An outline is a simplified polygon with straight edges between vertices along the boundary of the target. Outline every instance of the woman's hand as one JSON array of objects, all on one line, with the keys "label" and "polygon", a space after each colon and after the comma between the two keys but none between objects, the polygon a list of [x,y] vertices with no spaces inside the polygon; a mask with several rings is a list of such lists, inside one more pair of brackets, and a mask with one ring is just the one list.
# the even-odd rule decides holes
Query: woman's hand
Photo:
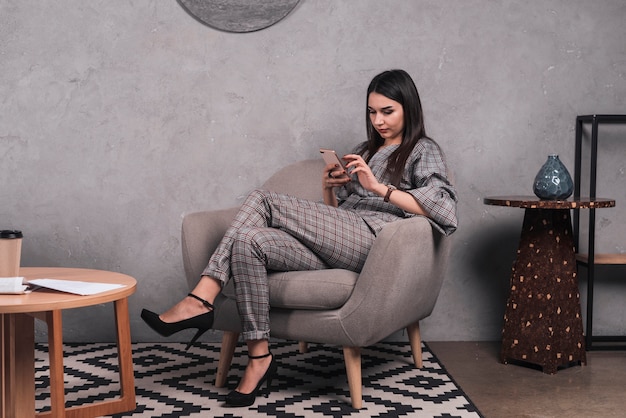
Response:
[{"label": "woman's hand", "polygon": [[[373,174],[370,168],[360,155],[350,154],[342,158],[348,162],[346,166],[350,171],[351,175],[356,173],[360,183],[365,189],[382,197],[386,196],[389,190],[389,186],[378,181]],[[408,212],[420,215],[428,216],[422,207],[411,194],[395,188],[389,196],[389,202],[394,205]]]},{"label": "woman's hand", "polygon": [[346,184],[351,180],[343,168],[337,165],[333,164],[327,164],[323,172],[322,184],[324,190],[331,189],[342,186]]},{"label": "woman's hand", "polygon": [[323,198],[324,202],[328,205],[336,207],[338,206],[338,201],[333,188],[342,186],[352,181],[343,168],[335,164],[327,164],[324,169],[322,178]]},{"label": "woman's hand", "polygon": [[360,155],[356,154],[348,154],[342,158],[348,162],[346,166],[350,171],[350,175],[356,174],[362,187],[371,192],[376,193],[376,190],[381,188],[381,184],[373,174],[370,168]]}]

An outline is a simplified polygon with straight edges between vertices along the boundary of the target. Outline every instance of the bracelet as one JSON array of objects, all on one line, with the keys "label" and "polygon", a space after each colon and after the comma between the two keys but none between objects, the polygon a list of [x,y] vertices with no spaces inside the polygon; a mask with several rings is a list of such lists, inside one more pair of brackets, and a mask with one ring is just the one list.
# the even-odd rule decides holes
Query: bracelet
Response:
[{"label": "bracelet", "polygon": [[388,189],[386,194],[384,198],[384,202],[389,202],[390,196],[393,191],[398,189],[396,187],[392,185],[387,185]]}]

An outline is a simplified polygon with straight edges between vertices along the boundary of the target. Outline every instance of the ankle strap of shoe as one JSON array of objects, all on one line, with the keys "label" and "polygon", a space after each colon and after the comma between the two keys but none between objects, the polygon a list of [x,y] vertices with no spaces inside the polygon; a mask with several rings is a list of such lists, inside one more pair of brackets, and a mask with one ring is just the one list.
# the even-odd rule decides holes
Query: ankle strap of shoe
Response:
[{"label": "ankle strap of shoe", "polygon": [[266,358],[270,356],[271,356],[271,352],[267,352],[269,353],[263,355],[255,356],[248,355],[248,358],[251,359],[259,359]]},{"label": "ankle strap of shoe", "polygon": [[188,296],[194,298],[199,301],[208,309],[212,310],[214,309],[214,305],[203,299],[197,296],[192,293],[188,293]]}]

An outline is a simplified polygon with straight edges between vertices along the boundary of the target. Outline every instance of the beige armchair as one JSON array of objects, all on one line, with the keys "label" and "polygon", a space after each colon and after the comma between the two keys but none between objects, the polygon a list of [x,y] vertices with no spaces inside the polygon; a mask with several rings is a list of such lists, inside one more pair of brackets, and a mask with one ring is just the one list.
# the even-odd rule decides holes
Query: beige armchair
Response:
[{"label": "beige armchair", "polygon": [[[374,344],[406,327],[416,367],[422,367],[422,357],[419,321],[431,314],[441,288],[451,241],[432,228],[424,217],[415,217],[388,224],[378,236],[360,274],[346,270],[334,269],[310,271],[275,272],[269,275],[271,336],[282,339],[339,345],[343,347],[352,406],[357,409],[362,408],[361,348]],[[182,227],[182,247],[185,272],[190,290],[195,286],[209,258],[235,215],[237,208],[191,213],[184,217]],[[299,161],[280,170],[261,187],[266,189],[315,200],[321,200],[321,175],[324,164],[321,159]],[[224,387],[241,328],[231,284],[228,284],[216,301],[214,328],[224,332],[215,386]],[[301,342],[301,351],[307,347]]]}]

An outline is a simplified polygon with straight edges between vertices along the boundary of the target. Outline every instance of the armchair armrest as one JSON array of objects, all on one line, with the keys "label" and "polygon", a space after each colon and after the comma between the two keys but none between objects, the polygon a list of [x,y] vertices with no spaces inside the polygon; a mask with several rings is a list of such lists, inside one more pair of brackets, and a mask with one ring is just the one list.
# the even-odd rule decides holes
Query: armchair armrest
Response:
[{"label": "armchair armrest", "polygon": [[211,255],[215,250],[237,212],[238,208],[235,207],[226,209],[191,213],[184,216],[181,231],[183,264],[189,289],[193,289],[200,278],[200,276],[207,264]]},{"label": "armchair armrest", "polygon": [[341,310],[342,323],[345,329],[359,329],[359,334],[350,336],[356,346],[365,346],[385,338],[390,334],[431,314],[443,282],[450,240],[434,229],[425,217],[414,217],[387,224],[376,239],[350,298]]}]

